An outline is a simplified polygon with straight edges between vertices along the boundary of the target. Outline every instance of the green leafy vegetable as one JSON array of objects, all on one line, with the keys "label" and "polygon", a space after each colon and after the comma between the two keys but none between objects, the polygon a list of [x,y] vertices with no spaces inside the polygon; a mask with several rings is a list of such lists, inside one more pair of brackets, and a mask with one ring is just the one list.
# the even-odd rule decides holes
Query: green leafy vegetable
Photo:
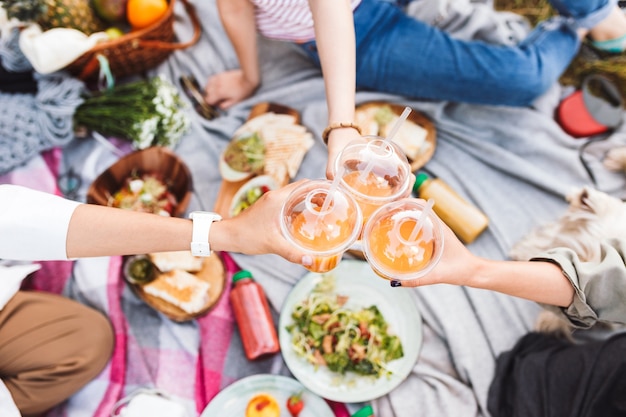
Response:
[{"label": "green leafy vegetable", "polygon": [[395,114],[390,106],[386,105],[380,107],[376,112],[374,116],[375,121],[381,126],[385,126],[391,122],[395,116]]},{"label": "green leafy vegetable", "polygon": [[[388,362],[403,357],[402,343],[398,337],[389,332],[388,324],[379,310],[375,305],[360,309],[352,310],[344,307],[347,297],[334,293],[334,285],[324,280],[311,293],[308,297],[296,305],[292,312],[293,324],[286,327],[292,336],[292,346],[297,354],[316,366],[327,366],[331,371],[343,374],[350,372],[378,377],[391,374],[387,367]],[[327,274],[326,280],[331,279]]]},{"label": "green leafy vegetable", "polygon": [[186,104],[180,97],[178,89],[162,76],[158,76],[145,80],[141,80],[118,85],[101,93],[94,93],[88,97],[77,108],[74,115],[74,123],[76,127],[84,127],[107,136],[114,136],[131,141],[134,148],[139,149],[144,149],[151,146],[172,146],[178,143],[189,127],[190,121],[185,112]]},{"label": "green leafy vegetable", "polygon": [[244,135],[231,140],[224,153],[224,159],[227,164],[236,171],[245,172],[249,172],[255,174],[259,174],[263,171],[265,156],[265,145],[263,141],[256,132]]}]

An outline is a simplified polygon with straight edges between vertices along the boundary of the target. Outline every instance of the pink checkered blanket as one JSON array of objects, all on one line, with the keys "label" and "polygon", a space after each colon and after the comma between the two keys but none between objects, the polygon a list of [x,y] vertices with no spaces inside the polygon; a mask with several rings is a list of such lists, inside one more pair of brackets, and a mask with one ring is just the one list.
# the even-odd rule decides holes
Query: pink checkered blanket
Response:
[{"label": "pink checkered blanket", "polygon": [[[240,377],[242,373],[255,373],[254,365],[246,370],[246,366],[234,367],[235,373],[225,371],[226,363],[244,361],[234,327],[234,321],[228,298],[229,284],[219,301],[209,314],[192,322],[181,324],[175,323],[153,310],[137,298],[121,278],[122,257],[80,259],[76,261],[42,262],[42,269],[24,283],[26,289],[54,292],[66,295],[105,313],[110,319],[116,335],[116,344],[110,363],[98,377],[67,401],[48,413],[48,417],[65,417],[80,416],[109,417],[116,408],[116,403],[140,388],[156,388],[187,407],[189,416],[199,415],[209,401],[224,387]],[[0,183],[20,184],[51,193],[61,194],[57,184],[60,151],[55,149],[33,159],[25,165],[0,178]],[[229,276],[239,268],[228,254],[222,254]]]}]

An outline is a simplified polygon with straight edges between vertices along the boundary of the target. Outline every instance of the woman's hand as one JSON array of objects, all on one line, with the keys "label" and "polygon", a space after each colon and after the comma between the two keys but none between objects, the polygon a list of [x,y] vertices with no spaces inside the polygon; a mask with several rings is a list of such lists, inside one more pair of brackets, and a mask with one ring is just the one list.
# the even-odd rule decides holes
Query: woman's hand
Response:
[{"label": "woman's hand", "polygon": [[219,238],[226,240],[219,242],[219,247],[225,247],[225,250],[252,255],[270,253],[276,254],[293,263],[304,264],[310,263],[309,257],[304,257],[304,253],[297,250],[284,239],[280,227],[280,215],[282,207],[288,196],[295,188],[303,184],[306,180],[300,180],[279,189],[267,192],[251,206],[235,217],[221,222],[214,223],[213,227],[225,229],[219,231]]},{"label": "woman's hand", "polygon": [[328,158],[326,170],[326,174],[327,178],[332,180],[334,178],[335,168],[335,161],[339,154],[347,145],[353,141],[366,141],[358,132],[358,131],[352,128],[333,129],[329,134],[328,147]]},{"label": "woman's hand", "polygon": [[391,280],[391,286],[414,287],[435,284],[444,284],[465,285],[466,279],[474,275],[483,260],[471,253],[448,226],[442,222],[444,231],[443,236],[443,249],[444,251],[440,260],[433,270],[423,277],[411,280]]},{"label": "woman's hand", "polygon": [[215,75],[209,78],[206,85],[204,93],[204,98],[209,105],[217,106],[223,109],[226,109],[243,100],[251,96],[259,85],[247,79],[242,70],[238,69],[224,72]]}]

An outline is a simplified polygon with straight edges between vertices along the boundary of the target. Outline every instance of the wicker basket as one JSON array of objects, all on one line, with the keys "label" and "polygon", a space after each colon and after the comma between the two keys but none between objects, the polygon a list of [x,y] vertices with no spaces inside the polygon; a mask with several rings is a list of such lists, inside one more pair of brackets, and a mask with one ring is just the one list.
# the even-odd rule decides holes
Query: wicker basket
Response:
[{"label": "wicker basket", "polygon": [[193,25],[194,31],[192,39],[184,43],[175,43],[174,22],[174,12],[175,0],[169,0],[169,6],[164,16],[158,21],[146,28],[128,33],[118,38],[98,44],[70,64],[66,68],[71,74],[85,81],[92,80],[98,75],[100,67],[99,55],[104,56],[108,62],[112,76],[118,78],[141,73],[154,67],[162,62],[175,50],[184,49],[194,44],[199,40],[201,33],[201,27],[194,7],[186,0],[182,1]]}]

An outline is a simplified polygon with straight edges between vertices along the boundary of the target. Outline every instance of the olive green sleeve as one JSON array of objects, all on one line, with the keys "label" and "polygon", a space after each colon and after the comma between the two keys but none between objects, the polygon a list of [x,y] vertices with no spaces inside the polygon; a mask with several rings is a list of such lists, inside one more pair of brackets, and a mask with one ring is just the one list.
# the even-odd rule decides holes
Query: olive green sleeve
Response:
[{"label": "olive green sleeve", "polygon": [[560,266],[564,274],[571,283],[575,290],[574,300],[570,306],[563,308],[552,306],[545,306],[549,309],[559,311],[564,314],[575,327],[588,328],[599,322],[626,323],[626,239],[607,239],[601,243],[601,256],[599,262],[582,262],[573,250],[562,248],[556,248],[548,251],[538,257],[533,258],[532,261],[545,261],[554,263]]}]

